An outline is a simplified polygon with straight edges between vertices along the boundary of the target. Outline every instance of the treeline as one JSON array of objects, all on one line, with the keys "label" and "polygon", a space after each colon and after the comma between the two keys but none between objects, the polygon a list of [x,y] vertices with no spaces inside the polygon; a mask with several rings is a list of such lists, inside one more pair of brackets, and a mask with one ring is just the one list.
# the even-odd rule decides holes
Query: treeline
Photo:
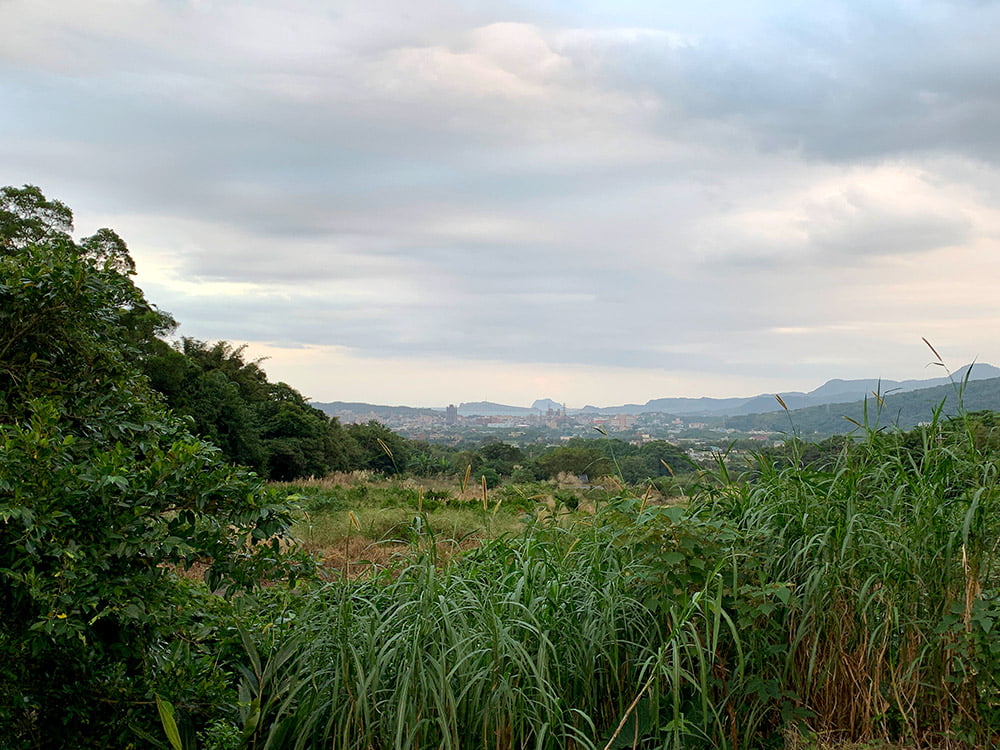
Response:
[{"label": "treeline", "polygon": [[194,432],[217,447],[229,463],[246,466],[271,480],[286,481],[340,471],[368,470],[386,475],[409,474],[419,476],[461,475],[468,470],[477,480],[484,476],[491,487],[504,480],[525,482],[554,478],[563,473],[596,478],[611,475],[630,483],[693,470],[684,450],[661,439],[638,446],[613,438],[574,439],[561,446],[528,450],[502,442],[487,442],[479,445],[451,447],[406,439],[376,421],[344,426],[308,403],[302,394],[285,383],[270,383],[259,361],[246,358],[245,347],[183,338],[173,345],[153,336],[146,341],[146,355],[139,361],[152,387],[164,397],[169,408],[186,419]]},{"label": "treeline", "polygon": [[245,359],[245,347],[235,347],[226,342],[209,343],[184,337],[174,347],[159,339],[150,342],[149,355],[142,360],[142,367],[154,389],[163,395],[170,409],[188,420],[196,433],[218,447],[229,462],[246,466],[271,479],[287,480],[352,468],[357,452],[337,420],[310,406],[300,392],[285,383],[271,383],[257,361]]},{"label": "treeline", "polygon": [[533,455],[515,446],[499,442],[487,443],[477,448],[469,448],[457,452],[451,457],[452,468],[463,472],[468,466],[476,477],[485,476],[489,485],[505,479],[517,482],[524,482],[557,478],[561,473],[594,480],[609,476],[619,478],[630,484],[659,477],[692,472],[695,467],[682,448],[661,440],[651,441],[639,446],[618,439],[608,438],[583,439],[574,437],[564,445],[537,449]]}]

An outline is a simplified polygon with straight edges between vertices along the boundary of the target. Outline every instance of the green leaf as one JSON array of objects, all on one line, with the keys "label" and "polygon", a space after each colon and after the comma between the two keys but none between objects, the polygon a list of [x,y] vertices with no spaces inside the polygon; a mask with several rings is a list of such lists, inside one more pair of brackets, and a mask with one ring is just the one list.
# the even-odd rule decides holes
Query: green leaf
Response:
[{"label": "green leaf", "polygon": [[183,746],[181,740],[179,731],[174,714],[174,708],[171,703],[162,698],[157,694],[155,697],[157,707],[162,725],[167,738],[174,750],[183,750]]},{"label": "green leaf", "polygon": [[259,698],[254,698],[249,705],[246,717],[241,730],[241,739],[245,742],[251,738],[255,732],[257,728],[260,716],[260,702]]}]

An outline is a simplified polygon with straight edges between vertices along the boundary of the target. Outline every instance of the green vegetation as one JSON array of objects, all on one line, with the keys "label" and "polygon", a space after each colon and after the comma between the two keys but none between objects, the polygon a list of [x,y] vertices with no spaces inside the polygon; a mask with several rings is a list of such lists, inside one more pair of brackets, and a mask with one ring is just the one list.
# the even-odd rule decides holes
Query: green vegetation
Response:
[{"label": "green vegetation", "polygon": [[517,536],[492,539],[442,570],[433,547],[416,545],[417,556],[382,578],[340,582],[307,595],[285,637],[269,646],[282,659],[281,686],[270,695],[267,712],[273,746],[402,747],[478,745],[552,747],[766,747],[782,736],[982,746],[993,744],[1000,726],[1000,654],[992,634],[1000,613],[997,595],[998,471],[992,415],[971,416],[905,433],[868,432],[865,440],[843,444],[833,462],[771,461],[762,456],[750,482],[720,475],[684,506],[661,506],[626,498],[602,506],[584,523],[538,522]]},{"label": "green vegetation", "polygon": [[[283,626],[256,633],[253,658],[274,666],[261,696],[259,747],[460,747],[467,746],[564,748],[657,747],[671,748],[824,747],[823,737],[874,748],[881,743],[961,747],[992,746],[1000,729],[1000,652],[992,634],[1000,614],[997,586],[998,501],[995,414],[933,423],[910,433],[871,432],[807,463],[795,453],[775,461],[761,454],[748,480],[717,473],[685,505],[663,505],[625,496],[603,502],[586,514],[542,514],[522,531],[490,537],[446,564],[429,523],[408,526],[409,553],[374,575],[340,578],[284,602]],[[349,486],[342,501],[364,507],[372,498]]]},{"label": "green vegetation", "polygon": [[352,574],[357,575],[394,564],[398,556],[406,553],[415,533],[432,535],[443,551],[454,552],[486,538],[520,531],[525,510],[534,510],[541,497],[504,502],[507,491],[488,492],[485,505],[480,486],[470,488],[463,494],[459,486],[452,483],[377,478],[365,473],[286,484],[283,488],[298,495],[304,511],[292,531],[307,549],[319,555],[334,577],[351,567]]},{"label": "green vegetation", "polygon": [[521,482],[558,479],[562,475],[571,475],[596,480],[611,476],[630,484],[639,484],[660,478],[693,473],[697,467],[690,460],[682,448],[662,440],[649,441],[640,446],[606,436],[599,439],[574,438],[556,447],[535,448],[534,454],[508,443],[494,441],[453,453],[450,458],[450,470],[460,474],[469,466],[473,477],[486,476],[489,486],[495,486],[503,479]]},{"label": "green vegetation", "polygon": [[271,480],[278,482],[325,476],[333,472],[372,471],[386,476],[413,475],[424,477],[462,476],[468,470],[475,481],[485,477],[489,488],[495,488],[505,480],[524,482],[556,478],[561,474],[598,477],[614,474],[631,483],[693,471],[683,450],[665,441],[651,441],[640,447],[618,439],[574,439],[563,445],[530,451],[495,439],[461,446],[436,445],[405,439],[375,420],[345,426],[308,404],[302,394],[286,384],[269,382],[258,361],[247,361],[244,348],[224,342],[208,343],[184,337],[171,345],[151,334],[166,331],[176,324],[166,315],[164,325],[141,339],[138,360],[152,388],[163,396],[170,409],[187,419],[193,432],[219,448],[228,462],[246,467]]},{"label": "green vegetation", "polygon": [[262,488],[259,478],[221,462],[217,449],[193,437],[182,422],[166,412],[133,363],[144,341],[171,322],[145,300],[130,278],[134,268],[123,241],[107,229],[77,243],[70,238],[72,213],[31,188],[0,190],[0,571],[0,733],[7,747],[124,746],[133,732],[128,728],[160,679],[155,654],[170,648],[187,600],[172,570],[204,562],[208,586],[229,591],[252,585],[265,571],[270,577],[295,572],[282,558],[280,543],[291,521],[290,508]]},{"label": "green vegetation", "polygon": [[[591,747],[610,734],[637,695],[643,706],[625,726],[630,736],[650,729],[650,716],[675,713],[663,680],[641,694],[643,680],[673,672],[679,689],[697,673],[700,657],[690,646],[702,627],[713,633],[717,627],[704,619],[704,608],[688,599],[668,618],[640,598],[654,570],[621,537],[623,527],[603,518],[597,525],[567,529],[551,524],[536,526],[518,538],[489,541],[448,570],[440,570],[431,547],[387,578],[329,585],[307,599],[281,641],[268,645],[283,666],[263,710],[270,746],[359,748],[380,747]],[[684,653],[681,665],[663,658],[667,644]]]},{"label": "green vegetation", "polygon": [[271,384],[257,363],[244,360],[244,347],[234,347],[223,341],[213,345],[183,337],[174,348],[158,338],[150,342],[145,356],[140,361],[152,387],[164,396],[169,408],[190,420],[194,432],[218,447],[229,462],[246,466],[271,479],[282,481],[347,469],[351,463],[348,443],[338,422],[309,406],[300,393],[284,383]]},{"label": "green vegetation", "polygon": [[826,468],[759,464],[760,474],[753,483],[729,483],[707,496],[707,509],[741,529],[741,577],[764,589],[772,587],[783,599],[766,620],[746,629],[746,653],[763,654],[780,643],[780,661],[763,661],[753,670],[809,709],[811,728],[856,739],[899,738],[913,742],[947,738],[991,745],[998,728],[998,652],[990,634],[1000,611],[997,589],[998,490],[996,480],[1000,463],[988,440],[976,439],[984,424],[969,416],[956,422],[937,422],[908,434],[869,431],[861,442],[844,444],[839,460]]}]

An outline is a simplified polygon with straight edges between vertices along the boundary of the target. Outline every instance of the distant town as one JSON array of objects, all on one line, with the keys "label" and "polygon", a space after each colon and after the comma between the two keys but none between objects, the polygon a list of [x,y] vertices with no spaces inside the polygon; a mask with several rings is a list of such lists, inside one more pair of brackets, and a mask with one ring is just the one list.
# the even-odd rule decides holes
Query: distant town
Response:
[{"label": "distant town", "polygon": [[498,440],[518,445],[537,444],[556,444],[577,437],[592,438],[603,432],[633,444],[664,439],[679,443],[726,442],[735,438],[746,438],[765,443],[782,442],[787,436],[780,431],[752,430],[746,432],[724,426],[719,419],[690,419],[659,413],[635,414],[570,413],[564,408],[547,408],[544,412],[533,414],[517,414],[463,415],[454,403],[443,410],[422,410],[417,414],[388,412],[381,410],[360,411],[356,409],[324,410],[345,424],[378,421],[407,438],[434,443],[454,444]]},{"label": "distant town", "polygon": [[529,408],[485,402],[451,404],[444,408],[424,408],[343,402],[312,404],[345,424],[375,421],[410,439],[449,445],[502,441],[517,445],[555,445],[577,438],[592,438],[601,434],[638,445],[655,440],[666,440],[696,452],[783,445],[791,436],[814,440],[858,430],[860,425],[909,428],[931,419],[936,407],[944,418],[961,410],[1000,410],[1000,369],[982,362],[961,368],[949,377],[897,382],[879,379],[831,380],[809,393],[787,392],[729,399],[687,398],[656,399],[640,404],[572,409],[551,399],[538,399]]}]

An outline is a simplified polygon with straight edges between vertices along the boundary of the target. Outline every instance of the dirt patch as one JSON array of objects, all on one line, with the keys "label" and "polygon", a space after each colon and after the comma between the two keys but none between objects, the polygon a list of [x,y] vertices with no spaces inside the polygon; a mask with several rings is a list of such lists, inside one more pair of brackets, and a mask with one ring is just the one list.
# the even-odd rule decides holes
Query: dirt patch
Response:
[{"label": "dirt patch", "polygon": [[[325,580],[357,579],[372,575],[376,572],[398,567],[424,549],[417,550],[412,545],[395,542],[382,542],[361,538],[352,538],[331,546],[315,547],[303,545],[305,550],[315,556],[320,562],[320,577]],[[464,553],[479,546],[482,540],[468,537],[459,542],[451,541],[439,541],[433,547],[439,565],[445,565]]]}]

